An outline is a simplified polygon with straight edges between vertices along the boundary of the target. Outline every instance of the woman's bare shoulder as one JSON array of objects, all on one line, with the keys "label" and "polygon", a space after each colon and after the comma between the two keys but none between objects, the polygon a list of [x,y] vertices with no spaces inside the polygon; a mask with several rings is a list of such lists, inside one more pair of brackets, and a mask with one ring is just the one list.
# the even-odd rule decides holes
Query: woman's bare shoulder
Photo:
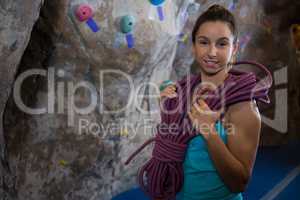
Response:
[{"label": "woman's bare shoulder", "polygon": [[227,112],[228,120],[229,121],[232,123],[237,124],[242,124],[248,126],[256,126],[260,124],[261,123],[261,119],[259,111],[257,105],[255,101],[245,101],[230,106]]}]

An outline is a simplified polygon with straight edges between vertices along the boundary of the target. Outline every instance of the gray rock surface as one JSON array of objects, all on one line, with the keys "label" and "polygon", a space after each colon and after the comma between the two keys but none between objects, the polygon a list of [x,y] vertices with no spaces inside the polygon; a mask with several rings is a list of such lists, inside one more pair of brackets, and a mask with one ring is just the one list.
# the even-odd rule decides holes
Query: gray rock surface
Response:
[{"label": "gray rock surface", "polygon": [[17,1],[0,0],[0,17],[1,21],[0,30],[0,58],[1,62],[0,73],[0,79],[1,81],[0,88],[0,153],[2,162],[0,164],[0,195],[4,198],[11,198],[8,196],[14,195],[13,186],[13,178],[9,172],[9,165],[7,161],[7,156],[5,148],[5,143],[6,145],[3,129],[3,116],[6,104],[7,101],[11,92],[12,86],[19,62],[29,41],[33,26],[39,16],[40,8],[42,5],[42,0],[26,0],[22,1],[16,0]]},{"label": "gray rock surface", "polygon": [[[0,196],[9,199],[32,200],[56,199],[77,200],[110,199],[114,196],[135,186],[138,168],[148,159],[151,153],[151,145],[141,152],[128,166],[124,166],[124,162],[133,151],[156,133],[155,128],[160,119],[157,97],[148,95],[159,95],[154,86],[166,79],[178,80],[196,67],[191,54],[190,32],[198,15],[213,3],[219,3],[232,9],[239,20],[241,38],[244,42],[238,59],[256,60],[268,66],[273,71],[283,69],[287,64],[296,69],[296,64],[290,64],[295,58],[288,56],[286,51],[271,51],[280,47],[282,41],[288,37],[288,32],[283,32],[275,19],[267,22],[268,16],[259,1],[239,1],[236,5],[231,1],[212,1],[200,0],[194,4],[189,0],[167,1],[163,6],[165,17],[164,21],[159,20],[156,8],[147,1],[126,0],[84,0],[6,1],[0,0],[1,27],[0,32],[0,56],[2,63],[0,70],[0,115],[1,119],[5,108],[4,133],[0,122],[0,141],[2,150],[7,146],[7,155],[4,160],[10,165],[10,173],[5,169],[5,165],[0,165],[0,172],[4,184],[0,188]],[[131,14],[135,23],[132,34],[134,41],[134,48],[129,48],[126,41],[126,35],[121,32],[120,24],[122,17]],[[96,32],[93,22],[89,21],[92,28],[86,23],[78,20],[74,11],[83,3],[88,4],[94,11],[92,18],[100,30]],[[275,130],[265,125],[267,132],[267,143],[272,144],[272,138],[278,137],[277,145],[283,137]],[[261,109],[272,120],[275,108],[275,98],[273,94],[272,104]],[[21,78],[31,71],[40,74],[27,77],[22,83]],[[30,108],[34,109],[35,114],[29,112]],[[19,96],[18,85],[22,88]],[[292,80],[298,80],[295,74]],[[285,123],[279,129],[284,130]],[[15,92],[10,94],[13,87]]]}]

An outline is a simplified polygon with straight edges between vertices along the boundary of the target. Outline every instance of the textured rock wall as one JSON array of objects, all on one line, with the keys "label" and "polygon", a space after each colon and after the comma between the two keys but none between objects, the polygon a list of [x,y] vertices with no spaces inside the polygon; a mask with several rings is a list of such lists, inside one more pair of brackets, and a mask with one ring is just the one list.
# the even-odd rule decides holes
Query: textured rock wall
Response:
[{"label": "textured rock wall", "polygon": [[[118,193],[136,185],[135,178],[138,166],[142,164],[150,150],[143,152],[133,165],[124,168],[124,161],[132,151],[152,134],[151,129],[143,127],[146,120],[159,121],[159,113],[147,114],[148,110],[158,109],[156,98],[148,99],[137,99],[137,103],[129,102],[128,107],[120,112],[107,114],[102,111],[111,111],[123,108],[129,100],[143,94],[151,93],[151,86],[139,87],[150,82],[157,83],[169,77],[176,51],[178,33],[180,28],[179,19],[180,8],[187,5],[184,1],[169,1],[164,4],[165,18],[162,22],[157,17],[156,8],[147,2],[125,1],[45,1],[38,21],[35,26],[31,40],[22,60],[18,73],[18,79],[31,69],[39,69],[42,75],[28,77],[22,85],[21,99],[24,104],[32,108],[46,108],[41,114],[35,115],[20,111],[19,103],[10,98],[6,116],[6,129],[8,144],[9,160],[13,173],[16,177],[14,187],[19,199],[109,199]],[[84,22],[77,20],[75,13],[78,6],[85,2],[94,9],[93,19],[100,29],[96,33]],[[132,34],[134,38],[134,48],[128,48],[125,37],[120,31],[120,20],[125,15],[132,15],[135,19],[135,26]],[[83,108],[92,102],[96,102],[95,107],[83,114]],[[100,72],[106,72],[105,76],[101,80]],[[45,77],[46,69],[49,73],[49,77]],[[89,85],[91,90],[83,87]],[[129,127],[125,128],[126,123]]]},{"label": "textured rock wall", "polygon": [[3,117],[6,104],[9,97],[17,68],[26,47],[30,38],[30,34],[33,26],[39,16],[40,8],[42,4],[42,0],[26,0],[22,1],[16,0],[17,1],[0,0],[0,17],[1,21],[0,30],[0,58],[1,62],[0,73],[0,78],[1,82],[0,87],[0,152],[1,159],[0,168],[0,196],[4,198],[11,198],[15,193],[13,189],[14,178],[13,177],[9,170],[9,164],[7,161],[7,155],[5,146],[6,144],[3,128]]},{"label": "textured rock wall", "polygon": [[[16,199],[81,199],[108,199],[136,185],[136,176],[138,168],[150,156],[151,146],[146,149],[128,166],[123,165],[125,159],[143,142],[155,134],[155,126],[160,120],[159,111],[156,97],[145,97],[158,94],[153,85],[171,77],[175,81],[190,71],[196,71],[191,52],[190,32],[198,15],[213,3],[219,3],[231,9],[238,18],[240,26],[240,36],[241,44],[238,59],[256,60],[268,66],[271,71],[277,71],[279,87],[272,91],[272,104],[260,107],[265,117],[262,141],[266,144],[280,144],[294,134],[281,134],[287,131],[284,109],[279,111],[283,117],[278,119],[277,103],[284,105],[284,99],[279,101],[275,91],[282,89],[278,96],[285,96],[286,88],[287,65],[289,72],[298,68],[291,43],[283,42],[289,39],[289,25],[285,27],[281,25],[288,14],[279,13],[269,8],[287,6],[280,1],[277,5],[255,0],[225,1],[210,1],[200,0],[195,2],[187,0],[166,1],[163,5],[164,21],[159,19],[157,9],[147,1],[121,0],[45,0],[39,15],[40,2],[21,2],[0,1],[6,17],[1,33],[1,41],[6,43],[1,52],[1,61],[6,64],[1,67],[1,78],[8,81],[1,82],[1,97],[1,112],[3,112],[17,70],[14,92],[15,96],[11,95],[6,107],[4,133],[6,140],[1,139],[1,148],[6,141],[8,156],[6,160],[11,168],[11,176],[6,177],[1,188],[13,194]],[[127,45],[126,34],[121,32],[120,23],[125,15],[131,15],[135,25],[131,34],[135,42]],[[78,20],[75,14],[78,6],[84,3],[93,8],[94,14],[88,22]],[[30,114],[28,109],[21,109],[17,85],[21,86],[21,98],[23,103],[41,114]],[[35,73],[41,73],[29,77],[20,85],[21,78],[32,69],[36,69]],[[297,75],[292,73],[289,84],[295,84],[298,80]],[[297,120],[297,110],[292,109],[290,115]],[[299,89],[293,86],[290,92],[299,95]],[[288,103],[300,106],[296,97]],[[294,132],[298,127],[292,122],[289,126]],[[9,28],[14,23],[21,31]],[[124,108],[120,112],[108,113],[103,111],[114,111]],[[39,17],[31,34],[32,26]],[[15,35],[18,42],[10,38]],[[2,168],[2,174],[8,173]],[[101,78],[101,72],[106,74]],[[31,39],[27,47],[30,34]]]}]

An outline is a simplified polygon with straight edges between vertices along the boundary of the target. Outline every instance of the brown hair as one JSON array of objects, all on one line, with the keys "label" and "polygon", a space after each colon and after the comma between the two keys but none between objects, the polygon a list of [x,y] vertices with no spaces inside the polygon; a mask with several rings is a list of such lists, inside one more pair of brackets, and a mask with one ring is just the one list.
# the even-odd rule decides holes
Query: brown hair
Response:
[{"label": "brown hair", "polygon": [[213,4],[215,5],[210,6],[206,11],[199,16],[194,26],[192,33],[192,39],[193,43],[195,43],[196,37],[196,35],[201,25],[206,22],[211,21],[219,21],[227,23],[234,37],[234,44],[237,40],[238,35],[237,30],[235,18],[231,12],[222,6],[217,4]]}]

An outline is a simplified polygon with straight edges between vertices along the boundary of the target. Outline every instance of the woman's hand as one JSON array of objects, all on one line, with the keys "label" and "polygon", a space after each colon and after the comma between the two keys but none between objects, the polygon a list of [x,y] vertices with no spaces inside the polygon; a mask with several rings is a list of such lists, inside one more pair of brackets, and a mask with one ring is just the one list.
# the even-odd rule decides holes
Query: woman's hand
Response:
[{"label": "woman's hand", "polygon": [[190,112],[188,112],[188,115],[193,125],[199,133],[200,134],[206,139],[208,139],[209,135],[215,133],[216,133],[215,126],[216,121],[220,118],[220,112],[218,112],[212,111],[202,98],[200,99],[192,105]]},{"label": "woman's hand", "polygon": [[160,99],[164,98],[165,97],[172,98],[177,97],[176,89],[176,85],[174,84],[170,84],[172,85],[169,85],[160,92]]}]

